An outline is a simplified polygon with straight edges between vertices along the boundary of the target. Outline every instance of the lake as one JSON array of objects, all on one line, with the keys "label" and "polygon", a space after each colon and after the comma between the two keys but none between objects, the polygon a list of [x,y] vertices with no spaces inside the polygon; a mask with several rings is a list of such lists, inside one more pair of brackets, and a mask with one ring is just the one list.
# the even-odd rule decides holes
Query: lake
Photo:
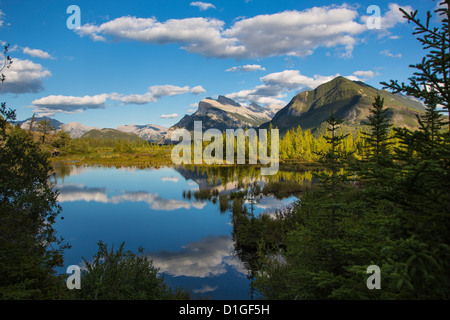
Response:
[{"label": "lake", "polygon": [[[250,292],[248,273],[242,261],[233,253],[234,245],[232,237],[231,212],[227,210],[220,210],[218,201],[203,200],[186,194],[202,190],[214,189],[221,195],[244,188],[252,183],[263,184],[269,181],[285,182],[295,180],[305,183],[311,183],[310,175],[281,171],[275,176],[262,177],[258,175],[258,170],[233,168],[205,170],[193,167],[167,167],[150,169],[102,167],[98,166],[69,166],[56,163],[54,167],[56,172],[54,179],[60,194],[58,199],[63,209],[55,224],[56,230],[72,247],[66,251],[64,267],[56,271],[64,273],[68,265],[83,265],[82,256],[89,261],[98,250],[97,242],[101,241],[117,248],[125,241],[125,248],[135,252],[142,246],[146,255],[164,276],[168,284],[173,287],[182,287],[191,292],[194,298],[227,299],[249,299],[253,297]],[[276,196],[268,194],[259,198],[255,208],[255,215],[265,212],[271,213],[284,208],[297,199],[294,195]]]}]

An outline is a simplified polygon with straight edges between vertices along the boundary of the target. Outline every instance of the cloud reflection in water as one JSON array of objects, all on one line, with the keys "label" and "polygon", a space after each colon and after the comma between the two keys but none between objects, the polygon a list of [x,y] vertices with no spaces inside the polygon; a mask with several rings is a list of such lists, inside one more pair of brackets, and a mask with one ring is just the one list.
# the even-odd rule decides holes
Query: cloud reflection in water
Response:
[{"label": "cloud reflection in water", "polygon": [[239,273],[246,274],[247,272],[242,262],[236,257],[232,255],[233,243],[231,236],[225,235],[220,236],[210,236],[196,242],[191,242],[182,247],[181,251],[172,252],[168,251],[162,251],[154,253],[148,253],[147,258],[153,260],[154,266],[160,268],[160,272],[166,273],[173,276],[183,276],[201,278],[216,276],[222,275],[227,272],[227,266],[236,269]]},{"label": "cloud reflection in water", "polygon": [[122,194],[109,197],[108,196],[105,188],[98,188],[88,187],[78,184],[67,184],[59,187],[58,189],[60,193],[58,199],[61,202],[65,202],[84,201],[88,202],[92,201],[95,202],[116,204],[126,202],[146,202],[150,208],[155,210],[170,211],[182,208],[189,209],[192,207],[198,209],[203,209],[207,202],[194,201],[190,202],[176,199],[166,199],[159,196],[158,193],[151,193],[143,191],[133,192],[123,192]]}]

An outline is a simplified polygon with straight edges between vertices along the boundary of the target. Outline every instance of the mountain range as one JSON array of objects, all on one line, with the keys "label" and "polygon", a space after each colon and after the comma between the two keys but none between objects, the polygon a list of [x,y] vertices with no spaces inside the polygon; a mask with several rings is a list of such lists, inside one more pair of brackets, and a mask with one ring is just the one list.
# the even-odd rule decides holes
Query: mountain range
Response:
[{"label": "mountain range", "polygon": [[362,123],[366,121],[375,98],[379,94],[384,100],[384,106],[388,108],[388,113],[394,126],[413,128],[417,127],[416,115],[423,113],[425,109],[423,104],[419,101],[405,96],[391,93],[385,90],[379,90],[360,81],[353,81],[341,76],[319,86],[316,89],[299,93],[284,107],[279,107],[272,109],[266,106],[262,107],[254,103],[250,105],[242,105],[224,96],[219,96],[217,100],[209,98],[200,101],[197,112],[191,115],[187,115],[169,129],[162,142],[170,143],[171,134],[175,129],[184,128],[192,132],[194,125],[194,121],[202,121],[203,129],[214,128],[221,130],[228,128],[232,129],[249,127],[267,129],[271,127],[280,129],[280,135],[284,135],[288,129],[300,127],[304,130],[310,130],[315,135],[326,132],[326,121],[332,113],[338,117],[342,117],[344,121],[340,127],[343,133],[355,133],[361,128],[366,126]]},{"label": "mountain range", "polygon": [[[117,138],[119,137],[129,139],[134,135],[138,138],[150,141],[158,141],[162,139],[167,132],[167,128],[157,125],[150,124],[146,125],[136,125],[132,124],[120,126],[114,129],[93,127],[86,126],[78,122],[72,122],[65,124],[55,119],[45,116],[43,117],[35,117],[35,123],[45,120],[50,122],[51,125],[58,130],[62,130],[69,133],[72,138],[90,137]],[[29,118],[23,121],[15,121],[14,124],[19,124],[24,129],[29,129],[31,118]],[[119,134],[124,133],[126,134]]]},{"label": "mountain range", "polygon": [[[111,138],[119,137],[129,139],[139,138],[164,144],[171,143],[171,136],[174,130],[183,128],[192,131],[195,121],[202,121],[203,130],[214,128],[221,130],[243,128],[259,128],[266,129],[271,126],[279,129],[282,136],[287,130],[300,126],[304,130],[310,130],[315,135],[326,132],[326,121],[331,113],[344,119],[341,128],[343,133],[349,132],[356,133],[363,124],[370,112],[369,109],[372,105],[377,94],[383,98],[394,126],[413,128],[417,127],[416,115],[423,113],[425,109],[421,102],[403,95],[393,94],[385,90],[379,90],[360,81],[353,81],[343,77],[338,77],[328,82],[323,84],[312,90],[299,93],[285,106],[261,106],[255,103],[248,105],[241,104],[227,97],[221,95],[216,99],[208,97],[199,102],[197,111],[190,115],[186,115],[177,123],[168,129],[162,126],[150,124],[144,125],[123,125],[113,129],[102,129],[94,127],[89,127],[77,122],[72,122],[64,124],[57,120],[47,117],[36,117],[34,121],[48,120],[56,129],[68,132],[72,138],[88,137]],[[29,128],[31,118],[24,121],[15,121],[23,128]]]}]

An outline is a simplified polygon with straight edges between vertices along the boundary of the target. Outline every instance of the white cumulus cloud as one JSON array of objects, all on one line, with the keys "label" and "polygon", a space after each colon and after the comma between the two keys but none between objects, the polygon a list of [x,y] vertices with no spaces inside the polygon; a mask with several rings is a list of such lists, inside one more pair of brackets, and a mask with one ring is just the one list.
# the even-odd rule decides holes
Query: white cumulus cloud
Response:
[{"label": "white cumulus cloud", "polygon": [[260,77],[261,81],[269,85],[275,86],[279,86],[283,88],[291,89],[295,89],[300,87],[305,87],[309,89],[313,89],[319,85],[329,81],[339,75],[324,76],[320,75],[315,75],[312,77],[308,77],[304,75],[301,75],[299,70],[283,70],[285,71],[270,74],[261,78]]},{"label": "white cumulus cloud", "polygon": [[207,3],[199,1],[194,1],[196,2],[191,2],[190,5],[198,7],[201,11],[204,11],[211,8],[211,9],[215,9],[216,8],[213,4],[209,3]]},{"label": "white cumulus cloud", "polygon": [[[341,50],[343,56],[351,56],[354,47],[358,42],[358,35],[368,31],[366,24],[361,22],[362,18],[358,14],[356,9],[344,4],[340,6],[336,5],[310,8],[300,11],[294,10],[271,14],[258,15],[254,17],[238,19],[227,28],[224,21],[211,18],[198,18],[170,19],[166,21],[159,21],[155,18],[141,18],[130,16],[120,17],[98,25],[92,24],[85,24],[75,31],[81,36],[88,36],[97,41],[107,41],[111,39],[122,41],[131,40],[154,44],[178,44],[181,49],[209,57],[226,58],[255,58],[275,56],[306,56],[312,54],[318,47],[337,48]],[[390,6],[390,10],[383,18],[384,30],[391,28],[399,22],[398,15],[394,13],[396,6]]]},{"label": "white cumulus cloud", "polygon": [[191,93],[196,95],[199,94],[206,92],[206,90],[201,86],[196,86],[190,89],[190,91]]},{"label": "white cumulus cloud", "polygon": [[[51,76],[51,72],[46,69],[40,64],[31,61],[27,59],[25,60],[15,58],[9,68],[5,68],[2,72],[5,76],[5,81],[2,85],[2,93],[14,93],[18,94],[23,93],[36,93],[44,90],[43,83],[43,79]],[[1,54],[0,59],[5,59]]]},{"label": "white cumulus cloud", "polygon": [[[388,5],[388,9],[380,18],[380,29],[372,29],[378,33],[379,37],[383,37],[388,36],[392,39],[396,39],[399,37],[395,35],[391,35],[391,29],[395,29],[397,25],[408,21],[403,17],[403,13],[400,10],[400,8],[404,9],[407,13],[414,11],[412,7],[408,5],[406,6],[401,6],[395,3],[391,3]],[[369,17],[365,15],[361,17],[361,21],[366,23]]]},{"label": "white cumulus cloud", "polygon": [[370,79],[374,77],[379,75],[379,73],[371,70],[366,70],[368,71],[359,70],[361,71],[357,71],[353,72],[353,75],[364,81],[368,79]]},{"label": "white cumulus cloud", "polygon": [[113,100],[120,101],[125,104],[138,104],[136,105],[146,104],[152,102],[156,102],[157,100],[151,92],[147,92],[143,94],[132,94],[126,95],[115,93],[110,94],[110,99]]},{"label": "white cumulus cloud", "polygon": [[156,85],[158,86],[153,86],[149,88],[149,90],[153,95],[157,99],[162,97],[165,96],[172,96],[182,94],[187,92],[191,89],[187,86],[183,87],[180,87],[172,85]]},{"label": "white cumulus cloud", "polygon": [[41,114],[51,115],[59,112],[64,113],[73,113],[78,112],[89,109],[97,109],[105,107],[105,103],[108,97],[108,94],[101,94],[92,96],[87,95],[82,97],[70,96],[56,95],[52,95],[38,99],[32,101],[33,106],[35,106],[35,112]]},{"label": "white cumulus cloud", "polygon": [[33,57],[36,57],[44,59],[54,59],[50,54],[42,50],[38,49],[31,49],[28,47],[26,47],[22,49],[23,53],[24,53]]},{"label": "white cumulus cloud", "polygon": [[216,19],[208,18],[199,18],[171,19],[161,23],[154,18],[141,18],[126,16],[109,21],[98,26],[91,24],[84,25],[74,31],[81,36],[88,36],[95,41],[106,41],[109,36],[118,40],[133,40],[147,43],[160,44],[160,45],[173,43],[178,44],[186,51],[200,53],[206,56],[223,57],[237,56],[244,53],[245,47],[237,45],[237,39],[231,39],[222,36],[221,32],[225,22]]},{"label": "white cumulus cloud", "polygon": [[176,113],[172,113],[174,114],[164,114],[160,115],[160,118],[166,119],[177,118],[180,116]]},{"label": "white cumulus cloud", "polygon": [[[104,93],[92,96],[87,95],[82,97],[58,95],[51,95],[32,101],[32,105],[35,107],[34,112],[39,113],[37,114],[50,116],[56,113],[70,113],[81,112],[90,109],[95,109],[106,108],[108,100],[118,101],[125,105],[132,104],[140,105],[155,102],[159,99],[166,96],[174,96],[190,92],[192,94],[198,94],[206,91],[200,86],[196,86],[192,88],[188,86],[182,87],[171,85],[156,85],[148,88],[148,91],[142,94],[123,94],[114,92],[112,93]],[[165,115],[163,118],[169,116]],[[175,115],[168,115],[173,117]]]},{"label": "white cumulus cloud", "polygon": [[[188,86],[181,87],[172,85],[156,85],[148,88],[147,92],[143,94],[133,94],[125,95],[116,93],[112,93],[109,97],[113,100],[120,101],[126,104],[146,104],[151,102],[155,102],[159,99],[166,96],[173,96],[183,94],[193,90]],[[196,88],[201,86],[197,86],[192,89]]]},{"label": "white cumulus cloud", "polygon": [[261,71],[265,71],[266,69],[260,65],[254,64],[251,65],[235,66],[224,71],[229,72],[235,72],[239,71],[244,72],[252,72],[260,70]]},{"label": "white cumulus cloud", "polygon": [[4,17],[5,15],[2,11],[1,9],[0,11],[0,27],[2,27],[4,22]]},{"label": "white cumulus cloud", "polygon": [[395,54],[391,53],[388,49],[381,51],[380,54],[388,56],[394,58],[401,58],[402,56],[402,54],[401,53]]}]

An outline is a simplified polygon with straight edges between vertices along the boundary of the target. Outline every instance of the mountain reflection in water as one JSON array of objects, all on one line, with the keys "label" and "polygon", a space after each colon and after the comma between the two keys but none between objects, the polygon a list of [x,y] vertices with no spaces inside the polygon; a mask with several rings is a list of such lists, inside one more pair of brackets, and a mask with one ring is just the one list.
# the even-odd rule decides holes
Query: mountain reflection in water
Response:
[{"label": "mountain reflection in water", "polygon": [[[244,189],[252,184],[263,185],[269,183],[285,185],[292,183],[307,185],[311,183],[311,174],[307,172],[303,173],[279,171],[278,175],[262,177],[258,175],[259,170],[248,167],[201,168],[193,167],[168,167],[156,169],[114,168],[91,166],[68,166],[55,163],[55,180],[64,219],[58,219],[55,225],[57,232],[73,247],[66,252],[65,267],[56,271],[64,273],[67,266],[74,264],[82,266],[82,257],[88,260],[96,253],[98,241],[117,246],[124,241],[126,248],[136,252],[139,246],[143,247],[146,255],[164,276],[169,285],[186,289],[196,295],[218,299],[250,299],[248,271],[240,260],[234,253],[234,245],[232,237],[231,214],[229,210],[219,210],[219,204],[195,195],[210,190],[219,196]],[[265,195],[260,196],[255,206],[255,214],[268,213],[283,209],[297,199],[294,195]],[[189,191],[193,196],[189,198],[184,195]]]}]

